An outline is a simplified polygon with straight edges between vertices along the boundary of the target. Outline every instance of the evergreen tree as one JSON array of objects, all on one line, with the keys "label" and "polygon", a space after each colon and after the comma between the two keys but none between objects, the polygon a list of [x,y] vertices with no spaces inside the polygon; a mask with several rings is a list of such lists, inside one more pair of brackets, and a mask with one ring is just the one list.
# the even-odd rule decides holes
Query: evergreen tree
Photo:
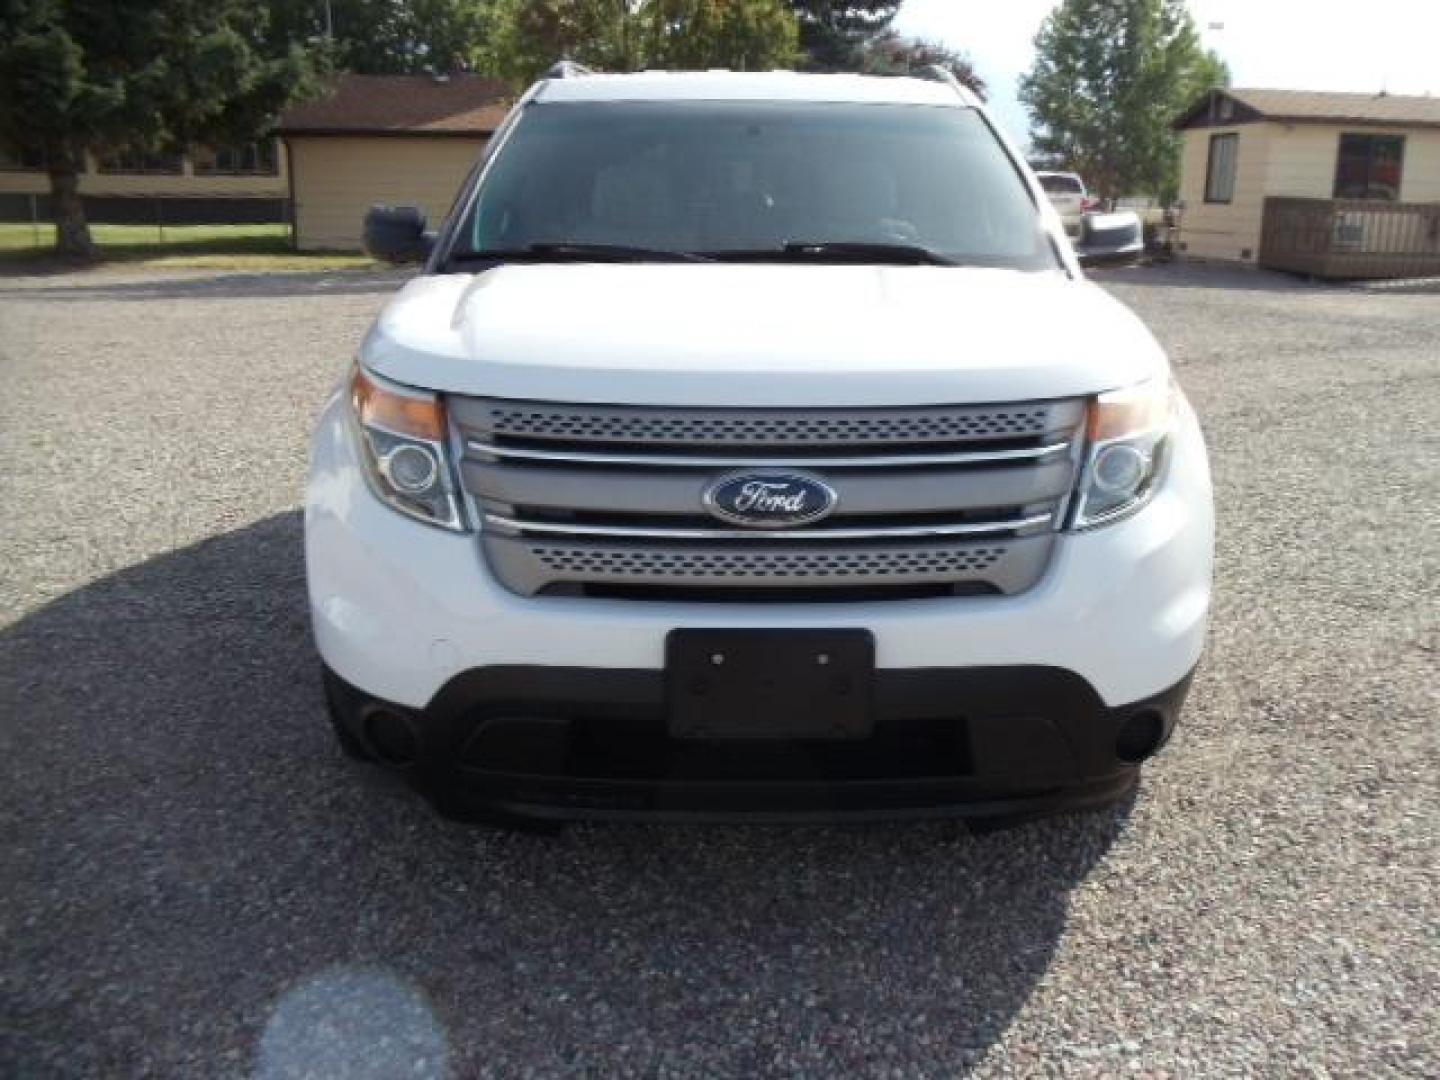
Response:
[{"label": "evergreen tree", "polygon": [[805,66],[813,70],[832,71],[850,71],[862,69],[865,44],[888,29],[901,5],[899,0],[790,0],[790,6],[799,21],[801,49],[806,58]]}]

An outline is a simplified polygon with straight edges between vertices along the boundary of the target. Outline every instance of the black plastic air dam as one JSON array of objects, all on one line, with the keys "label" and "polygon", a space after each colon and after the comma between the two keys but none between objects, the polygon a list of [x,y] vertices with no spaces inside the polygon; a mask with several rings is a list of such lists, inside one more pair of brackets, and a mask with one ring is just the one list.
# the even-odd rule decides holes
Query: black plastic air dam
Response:
[{"label": "black plastic air dam", "polygon": [[491,813],[545,819],[616,819],[781,822],[1036,814],[1100,805],[1123,797],[1138,781],[1139,767],[1118,755],[1134,746],[1121,735],[1133,720],[1152,735],[1150,753],[1164,745],[1177,723],[1191,677],[1150,698],[1117,707],[1107,707],[1082,676],[1062,669],[1037,666],[879,670],[874,681],[875,734],[865,740],[762,743],[676,739],[668,734],[663,671],[509,666],[469,670],[449,681],[423,711],[377,701],[328,670],[324,673],[340,723],[364,739],[362,714],[379,706],[409,719],[418,739],[415,763],[403,774],[446,815],[481,818]]}]

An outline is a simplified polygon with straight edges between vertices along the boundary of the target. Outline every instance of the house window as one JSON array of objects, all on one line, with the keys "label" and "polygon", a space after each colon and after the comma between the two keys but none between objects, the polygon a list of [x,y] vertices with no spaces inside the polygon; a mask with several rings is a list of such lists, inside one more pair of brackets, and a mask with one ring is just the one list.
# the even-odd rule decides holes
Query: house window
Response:
[{"label": "house window", "polygon": [[142,152],[127,150],[113,152],[98,158],[98,171],[102,174],[113,175],[120,174],[143,175],[179,175],[182,171],[182,159],[178,152]]},{"label": "house window", "polygon": [[1233,200],[1234,194],[1239,136],[1235,133],[1211,136],[1206,174],[1205,199],[1207,203],[1230,204]]},{"label": "house window", "polygon": [[1403,136],[1344,133],[1340,135],[1334,190],[1334,198],[1397,201],[1400,195],[1405,141]]},{"label": "house window", "polygon": [[193,168],[196,175],[228,175],[233,176],[250,175],[273,176],[278,174],[276,143],[272,138],[255,142],[233,146],[211,147],[195,147],[192,151]]}]

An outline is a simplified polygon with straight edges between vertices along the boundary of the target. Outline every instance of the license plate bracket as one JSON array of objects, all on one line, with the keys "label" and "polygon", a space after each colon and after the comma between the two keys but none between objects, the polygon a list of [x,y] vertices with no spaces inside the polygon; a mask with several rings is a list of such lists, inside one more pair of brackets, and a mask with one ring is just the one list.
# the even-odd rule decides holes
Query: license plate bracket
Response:
[{"label": "license plate bracket", "polygon": [[718,740],[827,740],[868,738],[873,729],[874,635],[863,629],[792,630],[683,629],[670,632],[666,644],[666,686],[669,732],[674,738]]}]

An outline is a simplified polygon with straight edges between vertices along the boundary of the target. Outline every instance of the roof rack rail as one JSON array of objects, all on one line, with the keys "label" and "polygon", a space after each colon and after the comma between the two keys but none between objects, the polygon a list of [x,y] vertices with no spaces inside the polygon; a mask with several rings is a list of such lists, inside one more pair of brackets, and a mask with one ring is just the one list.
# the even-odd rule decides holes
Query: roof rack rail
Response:
[{"label": "roof rack rail", "polygon": [[924,66],[915,73],[917,77],[931,81],[946,83],[956,90],[962,89],[960,82],[949,69],[937,63]]},{"label": "roof rack rail", "polygon": [[565,59],[557,62],[544,72],[543,78],[550,79],[561,79],[587,76],[597,74],[593,69],[572,60]]},{"label": "roof rack rail", "polygon": [[947,85],[968,105],[975,105],[979,103],[974,93],[959,80],[950,69],[941,64],[928,64],[914,71],[914,77]]}]

